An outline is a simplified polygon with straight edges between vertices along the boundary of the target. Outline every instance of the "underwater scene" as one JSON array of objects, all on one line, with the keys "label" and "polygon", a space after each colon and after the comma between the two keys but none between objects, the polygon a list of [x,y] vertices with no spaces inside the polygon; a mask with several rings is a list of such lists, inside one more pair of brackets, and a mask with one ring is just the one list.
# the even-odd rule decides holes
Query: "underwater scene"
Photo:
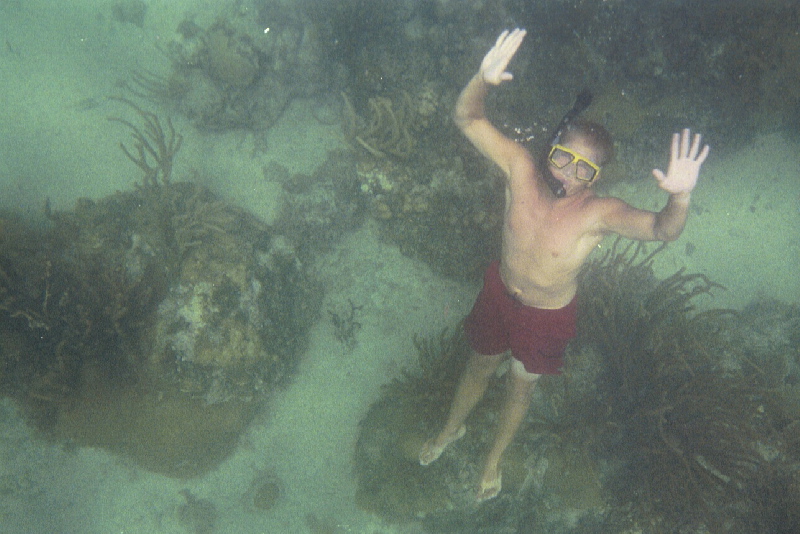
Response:
[{"label": "underwater scene", "polygon": [[[0,532],[76,534],[349,533],[380,534],[760,534],[800,532],[800,6],[795,0],[143,0],[0,0]],[[570,324],[558,331],[558,373],[533,372],[510,340],[515,359],[477,356],[473,306],[489,285],[493,265],[509,306],[546,313],[576,302]],[[599,147],[570,132],[573,125],[587,125],[610,145],[598,164]],[[575,199],[626,215],[586,215]],[[464,402],[471,378],[481,375],[475,394]],[[522,271],[530,287],[507,282]],[[517,184],[519,168],[537,173]],[[676,176],[698,179],[675,189]]]}]

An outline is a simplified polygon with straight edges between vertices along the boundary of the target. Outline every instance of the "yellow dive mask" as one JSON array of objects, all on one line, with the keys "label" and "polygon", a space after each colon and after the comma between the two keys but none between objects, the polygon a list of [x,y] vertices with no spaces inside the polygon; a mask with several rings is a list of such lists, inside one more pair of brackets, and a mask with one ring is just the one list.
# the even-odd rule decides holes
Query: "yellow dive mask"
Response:
[{"label": "yellow dive mask", "polygon": [[548,157],[549,162],[553,164],[556,168],[561,169],[575,161],[575,177],[579,180],[591,183],[596,179],[602,168],[587,158],[576,152],[560,144],[554,144],[551,148]]}]

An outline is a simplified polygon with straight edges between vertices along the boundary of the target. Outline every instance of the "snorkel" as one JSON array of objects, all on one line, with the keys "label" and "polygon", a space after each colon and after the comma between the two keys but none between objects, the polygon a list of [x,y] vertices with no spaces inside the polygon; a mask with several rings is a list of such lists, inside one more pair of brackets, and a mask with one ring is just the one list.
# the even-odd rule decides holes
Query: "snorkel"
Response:
[{"label": "snorkel", "polygon": [[[550,139],[548,146],[549,147],[560,143],[562,133],[569,123],[590,105],[592,101],[592,94],[588,89],[584,89],[576,98],[572,108],[566,113],[558,125]],[[543,165],[543,174],[544,180],[553,193],[555,197],[562,198],[566,196],[566,191],[563,184],[557,179],[553,175],[545,161]]]}]

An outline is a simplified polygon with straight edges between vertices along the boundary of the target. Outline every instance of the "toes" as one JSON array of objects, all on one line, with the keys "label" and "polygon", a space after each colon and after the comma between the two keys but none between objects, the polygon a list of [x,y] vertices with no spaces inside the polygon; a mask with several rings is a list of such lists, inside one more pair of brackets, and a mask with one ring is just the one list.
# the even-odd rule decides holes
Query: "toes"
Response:
[{"label": "toes", "polygon": [[497,477],[493,480],[485,483],[483,481],[476,496],[476,502],[481,503],[496,498],[502,490],[502,474],[498,473]]},{"label": "toes", "polygon": [[436,460],[441,453],[436,454],[438,452],[433,446],[433,440],[429,440],[423,444],[419,456],[419,462],[421,466],[426,466]]},{"label": "toes", "polygon": [[454,442],[460,439],[465,435],[466,428],[463,424],[453,437],[441,445],[436,446],[436,438],[429,440],[422,445],[419,456],[419,462],[421,466],[426,466],[437,460],[448,446]]}]

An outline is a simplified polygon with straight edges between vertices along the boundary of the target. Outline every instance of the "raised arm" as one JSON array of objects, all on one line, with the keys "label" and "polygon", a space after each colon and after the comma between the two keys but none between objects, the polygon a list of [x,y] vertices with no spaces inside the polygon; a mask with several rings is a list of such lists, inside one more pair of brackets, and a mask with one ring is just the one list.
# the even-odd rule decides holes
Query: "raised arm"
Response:
[{"label": "raised arm", "polygon": [[454,117],[455,123],[464,134],[482,153],[493,161],[509,176],[515,160],[530,157],[527,151],[511,139],[507,138],[487,120],[484,110],[484,102],[490,86],[511,80],[513,76],[506,69],[522,42],[526,34],[525,30],[515,29],[510,32],[506,29],[498,38],[496,43],[484,58],[479,69],[462,92],[457,102]]},{"label": "raised arm", "polygon": [[604,231],[613,232],[632,239],[670,241],[677,239],[683,231],[687,219],[691,193],[696,185],[700,169],[709,152],[709,145],[702,145],[700,133],[692,136],[688,128],[679,133],[674,134],[672,140],[670,162],[666,173],[657,169],[653,170],[653,174],[662,189],[670,195],[665,207],[658,213],[633,208],[619,199],[610,199],[607,203],[608,209],[603,216]]}]

